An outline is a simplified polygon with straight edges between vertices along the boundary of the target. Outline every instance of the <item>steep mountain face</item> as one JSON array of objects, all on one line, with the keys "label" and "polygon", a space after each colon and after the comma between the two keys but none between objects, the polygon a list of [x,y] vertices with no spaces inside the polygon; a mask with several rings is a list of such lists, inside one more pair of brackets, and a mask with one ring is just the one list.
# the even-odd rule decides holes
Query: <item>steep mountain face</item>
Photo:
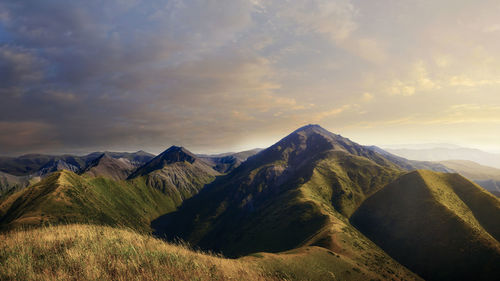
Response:
[{"label": "steep mountain face", "polygon": [[210,165],[214,169],[220,173],[225,174],[230,172],[239,166],[250,157],[263,150],[261,149],[251,149],[253,150],[244,151],[236,153],[227,153],[216,155],[198,155],[198,157]]},{"label": "steep mountain face", "polygon": [[17,189],[25,187],[29,184],[29,178],[27,177],[10,175],[10,174],[2,172],[0,172],[0,196],[1,196],[7,192]]},{"label": "steep mountain face", "polygon": [[500,276],[500,224],[500,200],[491,195],[458,174],[445,174],[428,171],[414,171],[402,176],[366,200],[351,218],[351,223],[394,258],[427,280],[494,280]]},{"label": "steep mountain face", "polygon": [[295,248],[321,246],[335,253],[339,258],[339,262],[361,266],[360,270],[374,273],[382,279],[393,278],[397,280],[403,275],[405,279],[414,280],[418,278],[387,255],[349,224],[347,219],[362,202],[367,197],[377,191],[401,173],[398,167],[380,155],[343,137],[331,133],[316,125],[310,125],[299,129],[269,148],[250,158],[228,175],[219,178],[205,188],[196,196],[186,201],[178,212],[164,216],[154,221],[152,225],[159,235],[164,235],[171,238],[179,237],[203,249],[220,251],[229,256],[240,256],[255,252],[278,252]]},{"label": "steep mountain face", "polygon": [[171,198],[157,189],[147,186],[141,181],[115,181],[104,178],[97,178],[83,177],[69,171],[63,170],[52,173],[40,182],[11,195],[0,203],[0,230],[14,229],[21,227],[39,226],[49,224],[86,223],[127,227],[141,231],[149,231],[150,221],[160,215],[175,210],[176,205]]},{"label": "steep mountain face", "polygon": [[127,158],[123,158],[116,159],[105,153],[96,159],[90,162],[86,169],[84,170],[82,174],[87,176],[94,177],[104,177],[115,180],[124,180],[131,174],[135,167]]},{"label": "steep mountain face", "polygon": [[81,170],[83,166],[71,164],[61,159],[54,159],[50,161],[39,170],[36,173],[36,175],[43,178],[44,177],[51,173],[58,171],[65,170],[75,172],[75,173]]},{"label": "steep mountain face", "polygon": [[212,182],[219,173],[203,161],[183,147],[172,146],[168,149],[153,159],[130,175],[128,179],[141,179],[149,186],[156,188],[169,196],[178,204],[197,193],[208,183]]}]

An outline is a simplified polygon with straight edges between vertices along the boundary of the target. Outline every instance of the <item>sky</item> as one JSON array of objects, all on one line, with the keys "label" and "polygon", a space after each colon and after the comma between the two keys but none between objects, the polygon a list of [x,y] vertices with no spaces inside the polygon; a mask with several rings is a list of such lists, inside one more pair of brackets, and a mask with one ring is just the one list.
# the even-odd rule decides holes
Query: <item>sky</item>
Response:
[{"label": "sky", "polygon": [[181,145],[196,153],[213,153],[269,146],[302,125],[313,123],[362,144],[391,145],[412,143],[449,143],[495,151],[500,149],[500,2],[484,0],[419,0],[415,1],[397,0],[267,0],[147,0],[68,1],[64,0],[2,0],[0,4],[0,155],[17,155],[27,153],[84,153],[97,150],[132,151],[140,149],[157,153],[172,145]]}]

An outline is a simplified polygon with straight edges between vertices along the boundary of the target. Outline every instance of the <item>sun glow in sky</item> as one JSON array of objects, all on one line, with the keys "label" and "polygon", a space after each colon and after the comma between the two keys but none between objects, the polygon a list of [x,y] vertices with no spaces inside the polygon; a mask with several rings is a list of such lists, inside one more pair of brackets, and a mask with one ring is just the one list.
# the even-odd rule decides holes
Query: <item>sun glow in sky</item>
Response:
[{"label": "sun glow in sky", "polygon": [[131,0],[89,1],[6,1],[0,3],[0,154],[87,152],[95,150],[144,150],[158,152],[173,144],[182,145],[195,152],[220,152],[267,146],[303,124],[315,123],[362,144],[386,144],[440,142],[497,150],[500,146],[500,1],[475,1],[446,0],[394,1],[318,0],[274,1],[244,0],[140,1]]}]

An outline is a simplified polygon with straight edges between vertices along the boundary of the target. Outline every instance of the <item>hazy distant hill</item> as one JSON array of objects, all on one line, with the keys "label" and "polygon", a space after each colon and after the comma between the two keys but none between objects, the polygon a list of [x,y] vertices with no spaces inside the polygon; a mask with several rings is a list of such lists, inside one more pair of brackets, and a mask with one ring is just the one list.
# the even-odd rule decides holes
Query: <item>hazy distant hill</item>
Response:
[{"label": "hazy distant hill", "polygon": [[403,157],[398,156],[391,153],[376,146],[366,146],[367,148],[376,152],[382,155],[387,159],[395,164],[401,168],[405,170],[410,171],[418,169],[426,169],[439,172],[454,172],[454,170],[448,167],[441,163],[428,161],[409,160]]},{"label": "hazy distant hill", "polygon": [[472,180],[498,197],[500,197],[500,169],[495,168],[481,165],[472,161],[462,160],[450,160],[446,161],[441,161],[440,163],[469,179]]},{"label": "hazy distant hill", "polygon": [[250,157],[263,150],[259,148],[235,153],[226,153],[215,155],[197,155],[199,157],[210,165],[216,170],[221,173],[229,173],[240,165]]},{"label": "hazy distant hill", "polygon": [[458,160],[469,160],[487,166],[500,168],[500,154],[489,153],[476,149],[457,147],[435,147],[433,148],[402,148],[396,149],[386,148],[387,151],[402,157],[413,160],[426,161],[435,161]]},{"label": "hazy distant hill", "polygon": [[[85,170],[90,163],[101,156],[103,152],[94,152],[84,156],[66,155],[55,155],[29,154],[17,157],[0,157],[0,171],[17,176],[41,176],[43,177],[53,172],[65,169],[70,171],[77,172]],[[155,156],[143,151],[139,151],[134,153],[120,152],[105,152],[109,156],[116,159],[122,158],[127,159],[136,167],[140,166],[152,159]]]},{"label": "hazy distant hill", "polygon": [[500,224],[500,200],[457,174],[444,174],[421,170],[405,174],[365,201],[350,219],[354,225],[389,254],[397,260],[427,280],[495,280],[500,274]]}]

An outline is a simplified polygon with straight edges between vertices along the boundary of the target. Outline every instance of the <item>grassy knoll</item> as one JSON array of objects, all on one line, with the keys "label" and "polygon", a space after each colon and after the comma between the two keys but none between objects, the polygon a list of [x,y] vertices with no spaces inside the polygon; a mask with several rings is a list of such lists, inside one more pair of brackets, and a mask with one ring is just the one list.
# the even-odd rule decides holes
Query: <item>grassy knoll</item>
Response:
[{"label": "grassy knoll", "polygon": [[176,205],[170,197],[159,190],[146,184],[143,180],[139,179],[128,181],[115,181],[103,178],[90,178],[82,177],[71,172],[63,170],[53,173],[41,182],[13,194],[0,204],[0,229],[4,230],[22,227],[66,223],[87,223],[127,227],[142,231],[150,231],[149,224],[151,220],[162,214],[175,210]]},{"label": "grassy knoll", "polygon": [[182,245],[169,244],[147,235],[141,235],[129,230],[108,227],[87,225],[63,225],[27,230],[15,231],[0,235],[0,261],[2,265],[0,269],[0,280],[183,280],[281,280],[270,273],[266,274],[263,270],[256,267],[250,262],[226,259],[215,255],[193,251]]}]

